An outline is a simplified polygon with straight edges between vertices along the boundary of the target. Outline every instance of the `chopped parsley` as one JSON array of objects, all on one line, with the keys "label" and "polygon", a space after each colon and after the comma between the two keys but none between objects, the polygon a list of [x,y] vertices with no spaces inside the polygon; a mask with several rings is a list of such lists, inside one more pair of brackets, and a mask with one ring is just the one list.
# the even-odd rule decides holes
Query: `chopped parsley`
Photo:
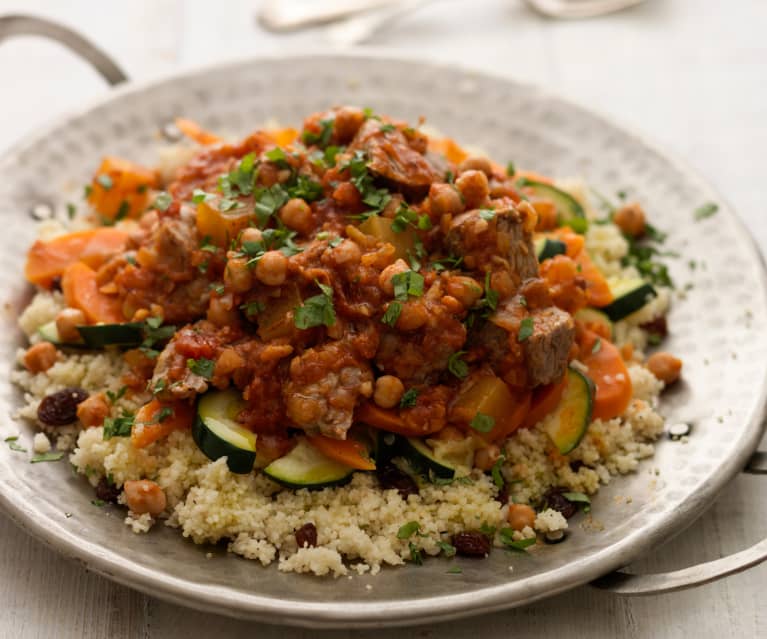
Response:
[{"label": "chopped parsley", "polygon": [[402,540],[407,539],[411,537],[420,530],[420,524],[416,521],[410,521],[400,527],[397,533],[397,538]]},{"label": "chopped parsley", "polygon": [[55,462],[61,460],[64,456],[64,452],[59,451],[57,452],[49,452],[36,455],[30,460],[30,463]]},{"label": "chopped parsley", "polygon": [[505,460],[505,455],[501,454],[494,464],[491,470],[491,475],[494,483],[499,490],[502,490],[505,484],[505,481],[501,472],[501,468]]},{"label": "chopped parsley", "polygon": [[302,305],[294,310],[294,323],[297,328],[304,330],[309,328],[323,325],[326,326],[333,326],[336,322],[336,317],[333,302],[333,291],[331,287],[323,284],[315,280],[323,293],[306,299]]},{"label": "chopped parsley", "polygon": [[124,396],[127,391],[127,386],[121,386],[116,392],[109,390],[106,391],[106,395],[109,400],[111,404],[114,404],[120,399]]},{"label": "chopped parsley", "polygon": [[255,193],[255,212],[257,216],[260,227],[266,226],[269,220],[290,198],[288,192],[279,184],[275,184],[268,188],[262,187],[256,188]]},{"label": "chopped parsley", "polygon": [[490,209],[481,209],[479,212],[480,218],[486,221],[490,221],[494,218],[496,214],[494,210]]},{"label": "chopped parsley", "polygon": [[439,540],[441,541],[437,541],[437,546],[442,550],[443,554],[447,557],[451,557],[455,556],[456,552],[456,548],[451,544],[447,542]]},{"label": "chopped parsley", "polygon": [[212,194],[208,193],[201,189],[194,189],[192,196],[192,202],[196,204],[206,201],[214,197]]},{"label": "chopped parsley", "polygon": [[73,220],[76,215],[77,210],[75,205],[71,203],[67,203],[66,208],[68,219]]},{"label": "chopped parsley", "polygon": [[156,395],[162,392],[167,387],[167,383],[164,378],[160,378],[151,389],[152,395]]},{"label": "chopped parsley", "polygon": [[451,270],[459,268],[463,261],[463,256],[448,256],[448,257],[433,261],[431,264],[431,268],[436,271]]},{"label": "chopped parsley", "polygon": [[562,496],[570,502],[583,504],[583,512],[588,513],[591,509],[591,504],[589,496],[581,492],[563,492]]},{"label": "chopped parsley", "polygon": [[392,301],[388,305],[384,314],[382,317],[381,321],[389,326],[394,327],[398,320],[402,310],[402,304],[397,301]]},{"label": "chopped parsley", "polygon": [[419,565],[423,565],[423,560],[421,551],[413,542],[409,542],[409,548],[411,559],[415,564]]},{"label": "chopped parsley", "polygon": [[249,258],[247,264],[248,268],[253,268],[265,253],[271,250],[280,250],[287,258],[303,251],[293,240],[296,235],[296,231],[291,231],[286,228],[271,228],[263,230],[261,240],[257,241],[247,241],[242,243],[242,251],[239,256]]},{"label": "chopped parsley", "polygon": [[106,501],[99,499],[93,499],[92,501],[91,499],[91,504],[95,506],[100,508],[106,505]]},{"label": "chopped parsley", "polygon": [[597,338],[592,347],[591,351],[592,355],[598,353],[601,349],[602,344],[601,342],[601,338]]},{"label": "chopped parsley", "polygon": [[216,253],[218,249],[216,245],[211,242],[211,236],[206,235],[201,241],[199,246],[200,250],[205,252]]},{"label": "chopped parsley", "polygon": [[449,356],[447,365],[448,367],[448,371],[456,377],[463,380],[468,374],[468,364],[461,357],[466,354],[466,351],[457,351]]},{"label": "chopped parsley", "polygon": [[164,406],[159,412],[156,419],[156,423],[161,423],[174,415],[174,409],[168,406]]},{"label": "chopped parsley", "polygon": [[324,148],[329,144],[333,131],[334,119],[324,119],[319,122],[320,128],[319,134],[309,130],[304,130],[301,137],[303,143],[307,145],[315,145]]},{"label": "chopped parsley", "polygon": [[524,552],[530,546],[534,545],[537,542],[535,537],[526,538],[519,540],[514,540],[513,535],[515,531],[511,528],[502,528],[499,532],[500,541],[503,543],[506,548],[513,551]]},{"label": "chopped parsley", "polygon": [[288,164],[287,160],[287,156],[285,152],[281,147],[275,147],[264,153],[266,159],[282,167],[286,167]]},{"label": "chopped parsley", "polygon": [[455,178],[455,176],[453,172],[448,170],[445,175],[444,180],[446,183],[450,184],[454,184]]},{"label": "chopped parsley", "polygon": [[409,388],[402,396],[399,405],[400,408],[411,408],[415,406],[417,402],[417,398],[419,394],[418,390],[414,388]]},{"label": "chopped parsley", "polygon": [[423,295],[424,289],[424,279],[422,275],[412,270],[407,271],[394,275],[391,280],[393,285],[395,299],[401,301],[407,301],[408,296],[412,296],[419,297]]},{"label": "chopped parsley", "polygon": [[712,202],[708,202],[695,209],[694,213],[694,217],[696,221],[702,220],[712,216],[718,212],[719,208],[718,204]]},{"label": "chopped parsley", "polygon": [[9,444],[8,445],[11,450],[17,452],[27,452],[27,449],[22,446],[18,443],[18,436],[7,437],[4,441]]},{"label": "chopped parsley", "polygon": [[515,165],[512,161],[507,162],[506,171],[507,176],[511,176],[515,175],[516,172]]},{"label": "chopped parsley", "polygon": [[254,192],[257,175],[256,166],[256,159],[254,153],[249,153],[242,157],[239,163],[232,171],[227,174],[221,175],[218,179],[218,187],[225,199],[231,199],[240,196],[247,196]]},{"label": "chopped parsley", "polygon": [[265,304],[262,302],[258,300],[242,304],[239,308],[245,311],[246,315],[250,316],[255,315],[265,310]]},{"label": "chopped parsley", "polygon": [[379,131],[386,133],[396,131],[396,127],[392,124],[388,123],[387,124],[383,124],[379,127]]},{"label": "chopped parsley", "polygon": [[534,320],[530,317],[526,317],[521,321],[519,331],[517,337],[517,341],[521,343],[525,341],[530,338],[533,334],[534,330]]},{"label": "chopped parsley", "polygon": [[629,245],[629,252],[621,260],[622,266],[634,266],[642,277],[652,284],[673,288],[674,285],[666,265],[656,261],[656,257],[671,256],[675,254],[659,250],[654,244],[662,244],[666,238],[666,234],[648,224],[645,229],[645,238],[637,239],[624,235]]},{"label": "chopped parsley", "polygon": [[308,202],[312,202],[321,198],[323,194],[323,188],[321,184],[304,175],[298,175],[295,185],[290,186],[287,191],[290,198],[300,198]]},{"label": "chopped parsley", "polygon": [[479,432],[484,433],[491,431],[495,424],[495,419],[491,416],[478,412],[470,422],[470,427]]},{"label": "chopped parsley", "polygon": [[462,568],[459,566],[453,566],[447,570],[445,574],[462,574]]},{"label": "chopped parsley", "polygon": [[213,373],[215,368],[215,361],[203,357],[203,358],[194,359],[190,358],[187,361],[187,366],[191,372],[209,381],[213,377]]},{"label": "chopped parsley", "polygon": [[108,440],[114,437],[125,437],[130,436],[134,422],[134,415],[125,412],[121,417],[113,418],[105,418],[103,426],[103,439]]},{"label": "chopped parsley", "polygon": [[97,183],[106,191],[110,190],[114,185],[114,183],[110,175],[104,174],[99,174],[96,179]]},{"label": "chopped parsley", "polygon": [[169,208],[173,201],[173,200],[170,194],[166,192],[162,192],[157,195],[151,207],[160,211],[165,211]]},{"label": "chopped parsley", "polygon": [[126,218],[130,212],[130,205],[127,201],[123,200],[120,204],[117,212],[114,219],[114,223],[120,221]]},{"label": "chopped parsley", "polygon": [[363,218],[371,215],[380,213],[391,200],[391,196],[386,188],[378,188],[374,186],[372,175],[368,172],[366,156],[364,152],[357,150],[354,155],[341,169],[348,169],[351,175],[351,182],[356,187],[362,198],[363,203],[367,205],[370,210],[363,214]]}]

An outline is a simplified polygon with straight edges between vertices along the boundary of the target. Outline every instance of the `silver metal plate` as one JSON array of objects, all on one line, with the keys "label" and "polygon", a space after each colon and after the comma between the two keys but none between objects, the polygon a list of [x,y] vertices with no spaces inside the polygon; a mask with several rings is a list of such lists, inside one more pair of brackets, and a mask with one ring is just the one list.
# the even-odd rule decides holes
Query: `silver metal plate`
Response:
[{"label": "silver metal plate", "polygon": [[[93,507],[91,488],[64,463],[30,465],[25,457],[0,446],[0,503],[23,528],[90,569],[157,596],[219,613],[303,626],[383,626],[446,619],[520,605],[584,583],[627,563],[692,523],[752,453],[761,435],[766,393],[767,362],[765,274],[757,252],[730,208],[698,176],[636,136],[590,112],[533,87],[454,68],[357,54],[250,60],[118,90],[94,106],[33,136],[0,159],[0,219],[7,229],[0,237],[0,284],[6,298],[0,342],[0,410],[8,421],[21,398],[7,380],[21,338],[14,319],[31,293],[22,278],[23,254],[36,233],[27,212],[36,202],[53,203],[61,211],[88,180],[102,155],[109,153],[154,163],[161,128],[176,115],[192,117],[211,129],[245,133],[272,117],[297,126],[306,114],[336,104],[353,103],[414,121],[420,116],[464,144],[478,145],[500,161],[513,160],[517,166],[561,176],[578,175],[608,195],[628,187],[645,205],[654,224],[670,232],[669,247],[682,255],[670,264],[679,285],[694,284],[684,300],[677,300],[670,317],[671,335],[666,347],[684,359],[684,382],[664,397],[662,410],[671,420],[695,423],[689,443],[662,441],[654,458],[642,464],[638,473],[612,481],[594,500],[593,513],[604,529],[582,528],[582,514],[570,522],[573,532],[566,542],[522,556],[496,552],[486,561],[459,560],[463,574],[448,575],[443,561],[385,571],[378,576],[335,580],[288,574],[228,555],[220,548],[200,548],[162,525],[146,536],[136,536],[123,525],[121,511]],[[708,200],[721,205],[717,216],[695,223],[692,211]],[[695,272],[687,266],[690,258],[700,262]]]}]

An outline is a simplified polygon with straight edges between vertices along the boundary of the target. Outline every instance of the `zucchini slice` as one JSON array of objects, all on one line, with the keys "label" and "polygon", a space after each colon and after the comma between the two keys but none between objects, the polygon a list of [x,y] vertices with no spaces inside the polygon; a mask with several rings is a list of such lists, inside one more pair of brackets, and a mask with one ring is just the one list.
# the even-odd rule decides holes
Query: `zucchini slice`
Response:
[{"label": "zucchini slice", "polygon": [[96,349],[112,345],[129,347],[140,345],[144,339],[143,330],[143,323],[131,322],[129,323],[88,325],[78,326],[77,328],[86,346]]},{"label": "zucchini slice", "polygon": [[574,230],[582,233],[585,228],[586,214],[581,204],[573,197],[568,193],[550,184],[522,177],[516,181],[519,187],[525,188],[535,196],[552,200],[556,206],[558,222],[561,225],[565,225],[576,219],[581,220],[575,225]]},{"label": "zucchini slice", "polygon": [[212,461],[226,455],[228,468],[235,473],[245,474],[252,471],[256,458],[256,434],[241,426],[235,419],[245,405],[238,391],[232,389],[224,391],[214,391],[206,393],[198,401],[196,418],[192,430],[193,439],[202,452]]},{"label": "zucchini slice", "polygon": [[540,237],[535,239],[534,244],[536,254],[539,262],[540,262],[558,255],[566,253],[566,247],[565,243],[559,240],[547,237]]},{"label": "zucchini slice", "polygon": [[456,469],[449,463],[437,457],[434,452],[423,440],[416,438],[404,438],[403,443],[402,454],[410,463],[414,470],[427,475],[429,471],[433,472],[435,476],[447,479],[451,479],[455,477]]},{"label": "zucchini slice", "polygon": [[44,340],[57,345],[63,344],[60,339],[55,320],[53,320],[38,327],[38,333],[41,337]]},{"label": "zucchini slice", "polygon": [[602,311],[594,308],[582,308],[576,312],[574,318],[588,324],[598,324],[604,326],[610,336],[611,341],[614,341],[614,325],[608,315]]},{"label": "zucchini slice", "polygon": [[322,488],[346,483],[350,479],[354,469],[333,460],[324,455],[312,445],[304,437],[298,437],[296,446],[286,455],[274,461],[264,469],[264,473],[272,479],[285,486],[293,488]]},{"label": "zucchini slice", "polygon": [[593,382],[586,375],[571,367],[567,373],[567,386],[556,410],[543,421],[543,429],[551,439],[561,454],[565,455],[576,448],[585,434],[591,421],[595,388]]},{"label": "zucchini slice", "polygon": [[620,320],[635,312],[644,306],[658,294],[652,285],[638,277],[629,279],[613,279],[608,282],[614,301],[600,310],[607,315],[609,319],[615,322]]}]

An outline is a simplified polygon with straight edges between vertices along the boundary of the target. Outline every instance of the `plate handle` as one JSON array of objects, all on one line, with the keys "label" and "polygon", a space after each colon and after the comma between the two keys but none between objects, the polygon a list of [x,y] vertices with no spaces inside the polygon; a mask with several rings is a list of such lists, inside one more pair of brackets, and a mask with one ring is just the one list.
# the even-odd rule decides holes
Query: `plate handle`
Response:
[{"label": "plate handle", "polygon": [[106,81],[111,86],[127,81],[128,77],[116,63],[106,53],[72,29],[52,21],[37,17],[25,15],[0,16],[0,43],[9,37],[30,35],[46,37],[63,45],[91,64]]},{"label": "plate handle", "polygon": [[[654,595],[686,589],[715,581],[729,575],[743,571],[767,560],[767,538],[750,547],[732,555],[687,568],[669,572],[650,574],[634,574],[618,570],[591,582],[591,586],[624,596]],[[756,452],[745,467],[744,472],[752,474],[767,474],[767,452]]]}]

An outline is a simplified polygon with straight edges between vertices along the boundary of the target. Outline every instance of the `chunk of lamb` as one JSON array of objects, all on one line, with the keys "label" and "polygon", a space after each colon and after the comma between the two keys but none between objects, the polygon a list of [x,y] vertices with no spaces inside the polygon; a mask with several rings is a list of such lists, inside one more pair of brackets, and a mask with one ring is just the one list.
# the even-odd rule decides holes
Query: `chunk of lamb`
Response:
[{"label": "chunk of lamb", "polygon": [[157,396],[164,400],[172,400],[188,398],[205,392],[208,388],[208,381],[200,375],[194,373],[188,368],[187,357],[177,352],[175,343],[171,341],[159,355],[150,384],[150,388],[155,390]]},{"label": "chunk of lamb", "polygon": [[288,417],[295,425],[311,433],[318,433],[336,439],[345,439],[352,422],[354,409],[359,396],[371,397],[373,389],[373,375],[370,366],[343,342],[331,342],[309,349],[291,361],[289,369],[289,379],[282,389]]},{"label": "chunk of lamb", "polygon": [[507,270],[516,286],[520,285],[524,280],[538,276],[538,264],[532,241],[532,228],[527,213],[508,207],[495,210],[495,215],[489,220],[482,217],[480,210],[467,211],[453,219],[446,240],[451,255],[463,257],[463,262],[469,270],[482,270],[486,271],[503,269]]},{"label": "chunk of lamb", "polygon": [[396,129],[391,130],[378,120],[369,119],[360,127],[349,149],[350,151],[361,150],[366,153],[368,160],[368,167],[371,172],[392,183],[398,188],[415,197],[425,197],[432,182],[439,180],[440,176],[427,158],[414,148],[402,132]]},{"label": "chunk of lamb", "polygon": [[[512,385],[532,387],[557,382],[565,374],[570,350],[573,343],[575,331],[574,322],[569,314],[553,306],[528,310],[521,302],[520,296],[515,296],[499,306],[496,312],[471,336],[472,347],[480,347],[488,362],[498,375]],[[524,341],[519,342],[519,331],[525,318],[532,320],[532,332]]]}]

